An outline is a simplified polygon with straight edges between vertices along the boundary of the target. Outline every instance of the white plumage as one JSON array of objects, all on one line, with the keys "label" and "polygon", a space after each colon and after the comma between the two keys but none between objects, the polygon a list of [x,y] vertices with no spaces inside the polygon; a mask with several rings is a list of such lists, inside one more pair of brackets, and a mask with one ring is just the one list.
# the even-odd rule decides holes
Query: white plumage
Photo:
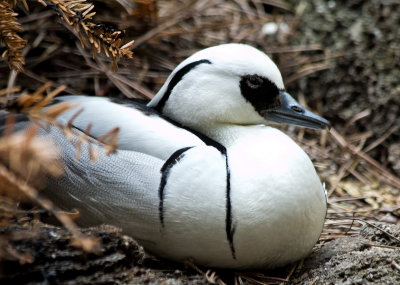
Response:
[{"label": "white plumage", "polygon": [[285,92],[279,69],[265,54],[247,45],[227,44],[202,50],[182,62],[172,73],[165,84],[147,107],[132,103],[118,103],[106,98],[79,96],[60,97],[60,100],[80,104],[77,108],[58,117],[61,122],[67,122],[76,110],[83,107],[85,111],[73,121],[78,133],[93,122],[90,136],[97,138],[116,126],[120,128],[117,154],[106,156],[102,147],[97,147],[101,153],[98,162],[92,164],[85,146],[79,161],[74,160],[76,149],[55,127],[40,132],[51,134],[63,152],[66,173],[62,178],[49,180],[47,195],[64,208],[76,207],[82,213],[80,222],[85,225],[105,223],[122,227],[125,233],[133,236],[149,250],[160,256],[180,261],[190,258],[201,265],[229,268],[272,268],[290,263],[306,256],[319,238],[326,212],[326,200],[323,188],[310,159],[292,139],[277,129],[267,126],[269,120],[315,128],[325,128],[328,122],[306,110]]}]

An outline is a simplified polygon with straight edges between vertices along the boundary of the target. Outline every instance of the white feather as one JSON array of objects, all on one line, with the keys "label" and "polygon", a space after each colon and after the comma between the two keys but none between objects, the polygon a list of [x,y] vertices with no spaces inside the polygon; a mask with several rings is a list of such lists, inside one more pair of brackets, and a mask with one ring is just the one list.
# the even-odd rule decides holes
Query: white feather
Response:
[{"label": "white feather", "polygon": [[135,108],[112,102],[109,98],[99,97],[77,96],[65,96],[58,99],[78,105],[76,107],[62,114],[57,119],[63,123],[67,123],[80,109],[84,110],[73,121],[73,125],[84,132],[91,123],[89,135],[95,138],[98,138],[117,127],[119,128],[118,137],[118,149],[125,150],[130,150],[145,153],[166,160],[174,152],[179,149],[187,146],[204,145],[204,143],[196,136],[184,129],[178,127],[162,118],[156,114],[147,114]]}]

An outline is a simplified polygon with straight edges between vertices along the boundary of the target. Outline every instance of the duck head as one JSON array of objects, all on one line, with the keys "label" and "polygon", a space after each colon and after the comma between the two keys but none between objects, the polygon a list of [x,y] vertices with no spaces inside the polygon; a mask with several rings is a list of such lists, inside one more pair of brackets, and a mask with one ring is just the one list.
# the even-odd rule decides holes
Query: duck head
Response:
[{"label": "duck head", "polygon": [[328,121],[306,109],[301,105],[285,91],[281,74],[275,63],[264,53],[250,46],[242,44],[224,44],[199,51],[179,64],[169,77],[166,82],[149,104],[161,113],[185,126],[195,129],[202,130],[205,126],[228,125],[250,125],[267,124],[271,121],[316,129],[321,129],[329,127]]}]

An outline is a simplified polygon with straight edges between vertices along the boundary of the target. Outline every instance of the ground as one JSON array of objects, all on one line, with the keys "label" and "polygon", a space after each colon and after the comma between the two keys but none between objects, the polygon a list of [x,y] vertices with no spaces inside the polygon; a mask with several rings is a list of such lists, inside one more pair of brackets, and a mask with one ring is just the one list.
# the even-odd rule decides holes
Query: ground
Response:
[{"label": "ground", "polygon": [[[17,284],[127,284],[200,284],[230,284],[235,280],[244,284],[255,284],[254,280],[267,284],[277,284],[290,275],[286,284],[398,284],[400,280],[400,261],[399,257],[400,241],[400,226],[381,224],[366,224],[358,235],[338,238],[319,244],[308,258],[300,262],[275,271],[260,273],[238,272],[215,270],[216,278],[210,277],[213,273],[204,274],[209,269],[199,268],[194,265],[181,265],[158,259],[145,253],[144,249],[130,237],[123,235],[116,227],[106,226],[86,229],[82,232],[89,236],[98,238],[102,244],[101,251],[89,254],[72,245],[71,234],[65,229],[33,221],[28,223],[1,228],[1,234],[8,235],[12,241],[7,251],[11,254],[18,252],[23,259],[2,262],[2,273],[0,277],[2,284],[10,283]],[[291,269],[295,269],[292,274],[288,274]],[[274,277],[279,281],[273,281]]]},{"label": "ground", "polygon": [[[376,228],[370,225],[366,225],[357,236],[338,238],[324,244],[319,250],[314,252],[310,257],[305,260],[301,269],[291,281],[290,284],[398,284],[400,281],[399,253],[398,253],[400,242],[400,228],[393,225],[381,224]],[[398,239],[391,238],[388,234],[392,235]]]}]

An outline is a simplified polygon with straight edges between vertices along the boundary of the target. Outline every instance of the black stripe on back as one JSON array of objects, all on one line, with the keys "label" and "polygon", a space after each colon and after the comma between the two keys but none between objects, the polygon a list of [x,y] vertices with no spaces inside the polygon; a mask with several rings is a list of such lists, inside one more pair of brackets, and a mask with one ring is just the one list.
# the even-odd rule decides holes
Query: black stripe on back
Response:
[{"label": "black stripe on back", "polygon": [[211,64],[211,61],[204,59],[203,60],[199,60],[188,64],[176,72],[175,74],[170,81],[168,85],[167,89],[165,93],[158,103],[154,108],[159,112],[161,112],[173,89],[178,83],[186,74],[197,66],[204,63]]},{"label": "black stripe on back", "polygon": [[193,147],[186,147],[176,151],[169,157],[160,170],[162,175],[161,178],[159,189],[159,219],[163,229],[164,227],[164,208],[165,188],[170,171],[175,164],[179,162],[183,157],[185,152]]},{"label": "black stripe on back", "polygon": [[236,259],[235,249],[233,239],[235,228],[232,221],[233,221],[232,208],[231,199],[231,195],[230,174],[230,170],[229,166],[228,157],[225,148],[225,152],[222,154],[225,156],[226,168],[226,232],[227,238],[229,242],[230,247],[233,259]]}]

